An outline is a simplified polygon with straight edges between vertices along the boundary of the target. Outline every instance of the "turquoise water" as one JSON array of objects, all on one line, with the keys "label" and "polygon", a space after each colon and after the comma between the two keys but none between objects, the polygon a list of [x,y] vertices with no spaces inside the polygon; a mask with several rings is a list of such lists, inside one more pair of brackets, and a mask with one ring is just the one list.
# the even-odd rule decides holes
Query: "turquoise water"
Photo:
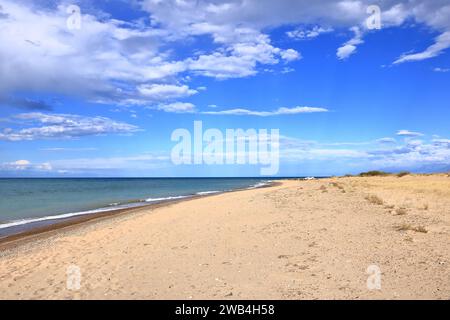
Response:
[{"label": "turquoise water", "polygon": [[191,196],[255,187],[267,183],[267,180],[246,178],[138,178],[75,178],[71,179],[0,179],[0,236],[39,225],[54,223],[70,217],[115,209],[190,197]]}]

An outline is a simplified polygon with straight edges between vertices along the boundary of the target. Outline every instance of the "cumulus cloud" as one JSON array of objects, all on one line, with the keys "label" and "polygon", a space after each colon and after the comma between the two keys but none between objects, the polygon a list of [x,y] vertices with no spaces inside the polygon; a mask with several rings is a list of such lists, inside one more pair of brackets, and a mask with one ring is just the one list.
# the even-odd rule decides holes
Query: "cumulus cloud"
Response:
[{"label": "cumulus cloud", "polygon": [[7,75],[8,79],[0,79],[0,96],[26,91],[37,92],[49,92],[73,95],[80,95],[92,101],[101,102],[119,102],[123,99],[139,98],[138,86],[153,81],[159,81],[172,77],[186,69],[184,61],[170,61],[167,54],[160,50],[161,38],[166,34],[163,30],[144,27],[137,23],[120,21],[86,14],[82,14],[82,27],[79,31],[67,29],[66,21],[68,17],[64,4],[55,9],[41,8],[37,5],[33,5],[5,0],[0,0],[2,11],[6,14],[6,18],[0,19],[0,42],[6,44],[0,47],[0,61],[1,77]]},{"label": "cumulus cloud", "polygon": [[[297,39],[311,39],[323,33],[346,28],[356,27],[364,32],[366,28],[367,10],[368,6],[373,5],[373,1],[367,0],[352,1],[346,0],[295,1],[283,0],[278,1],[266,0],[231,0],[224,3],[218,3],[214,1],[184,1],[172,0],[164,1],[144,0],[142,4],[144,9],[150,13],[155,22],[160,24],[182,37],[191,35],[202,34],[212,35],[215,42],[220,43],[229,43],[236,40],[237,36],[235,30],[242,27],[260,32],[265,29],[285,25],[297,25],[301,26],[287,33],[290,38]],[[381,20],[383,28],[399,26],[409,19],[416,22],[424,24],[435,30],[444,32],[436,39],[436,43],[421,54],[402,57],[402,61],[412,61],[427,58],[438,54],[448,46],[446,32],[450,32],[450,6],[445,1],[437,0],[422,0],[416,1],[399,0],[378,2],[381,12]],[[362,35],[356,35],[353,39],[342,45],[337,51],[338,59],[345,59],[356,52],[357,46],[362,43]],[[304,27],[312,26],[311,30]]]},{"label": "cumulus cloud", "polygon": [[[3,15],[0,21],[0,42],[9,44],[0,48],[0,68],[8,77],[7,81],[0,81],[0,94],[12,93],[20,91],[51,91],[56,93],[82,95],[95,102],[103,103],[140,104],[166,98],[165,93],[147,94],[159,90],[168,90],[167,94],[177,96],[194,94],[192,89],[178,91],[167,86],[177,86],[173,83],[180,74],[186,72],[220,78],[245,77],[257,73],[257,64],[274,64],[280,61],[291,61],[299,58],[300,54],[291,48],[281,49],[272,45],[268,36],[253,26],[241,27],[225,20],[222,24],[212,23],[206,13],[215,12],[216,16],[226,13],[224,7],[215,7],[212,3],[205,7],[205,11],[196,18],[192,14],[192,6],[186,2],[177,2],[164,9],[180,15],[176,19],[178,28],[172,26],[173,22],[166,21],[159,4],[150,8],[153,21],[160,21],[159,27],[141,22],[123,21],[110,18],[106,15],[98,17],[82,12],[81,30],[69,30],[66,21],[68,17],[66,6],[62,4],[53,9],[7,0],[0,0]],[[211,34],[220,47],[200,56],[193,56],[178,60],[172,58],[170,50],[163,49],[165,45],[178,41],[184,41],[186,37]],[[144,1],[143,10],[150,5]],[[163,79],[167,87],[160,84]]]},{"label": "cumulus cloud", "polygon": [[225,48],[209,54],[202,54],[195,58],[189,58],[187,61],[187,68],[197,74],[220,79],[237,78],[249,76],[256,74],[258,65],[268,64],[271,65],[279,63],[280,59],[286,62],[290,62],[301,58],[301,54],[293,49],[288,49],[284,50],[273,46],[269,37],[254,30],[242,28],[238,28],[233,31],[239,37],[228,40],[223,39]]},{"label": "cumulus cloud", "polygon": [[14,141],[48,139],[66,139],[92,135],[113,134],[127,134],[135,132],[140,129],[136,126],[122,122],[118,122],[105,117],[91,117],[67,114],[47,114],[36,112],[32,113],[25,113],[16,115],[12,117],[14,121],[20,121],[22,126],[27,125],[32,127],[17,129],[7,128],[0,132],[0,140]]},{"label": "cumulus cloud", "polygon": [[[51,7],[31,1],[0,0],[0,43],[5,44],[0,47],[0,97],[8,97],[20,92],[48,92],[81,96],[93,102],[143,105],[191,95],[196,91],[179,84],[181,79],[194,75],[224,79],[252,76],[265,69],[264,65],[287,63],[301,58],[301,53],[288,45],[280,47],[272,42],[267,32],[281,26],[294,26],[294,30],[288,34],[292,39],[305,38],[311,39],[323,33],[351,28],[355,36],[336,50],[338,59],[346,59],[356,52],[357,46],[361,44],[368,7],[373,1],[326,0],[314,1],[231,0],[224,3],[215,1],[143,0],[138,2],[137,9],[150,16],[150,23],[143,19],[136,21],[120,21],[105,14],[93,15],[82,10],[81,30],[71,30],[67,28],[66,1],[58,1]],[[403,55],[394,63],[423,60],[441,54],[450,44],[450,6],[443,1],[419,1],[393,0],[380,3],[383,27],[402,25],[408,19],[423,24],[440,33],[433,44],[422,52]],[[176,56],[170,49],[172,45],[182,45],[197,37],[211,38],[211,45],[203,53],[189,52],[183,57]],[[49,106],[37,101],[21,101],[10,101],[18,107],[37,110],[49,110]]]},{"label": "cumulus cloud", "polygon": [[301,54],[295,50],[293,49],[288,49],[280,52],[280,54],[281,58],[289,62],[290,61],[292,61],[297,60],[301,58]]}]

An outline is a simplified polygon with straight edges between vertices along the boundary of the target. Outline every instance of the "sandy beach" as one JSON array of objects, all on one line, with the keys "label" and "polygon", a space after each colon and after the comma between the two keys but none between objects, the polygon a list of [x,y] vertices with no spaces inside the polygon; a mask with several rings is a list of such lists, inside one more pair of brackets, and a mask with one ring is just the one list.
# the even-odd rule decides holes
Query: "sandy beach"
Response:
[{"label": "sandy beach", "polygon": [[[111,217],[92,220],[37,235],[0,244],[0,299],[450,299],[450,177],[446,174],[379,177],[353,177],[324,179],[308,181],[285,180],[277,186],[220,194],[183,201],[160,207],[134,209]],[[381,289],[367,289],[368,266],[377,266],[381,272]],[[80,290],[69,290],[67,286],[67,270],[72,266],[79,268],[81,275]]]}]

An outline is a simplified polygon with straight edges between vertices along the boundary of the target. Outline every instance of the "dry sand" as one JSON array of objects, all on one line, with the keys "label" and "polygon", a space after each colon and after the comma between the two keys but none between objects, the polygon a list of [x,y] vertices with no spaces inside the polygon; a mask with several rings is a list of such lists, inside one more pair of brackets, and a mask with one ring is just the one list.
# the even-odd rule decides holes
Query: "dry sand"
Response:
[{"label": "dry sand", "polygon": [[[309,181],[285,181],[279,186],[223,194],[185,201],[160,208],[135,210],[118,216],[85,223],[42,235],[36,239],[0,245],[0,299],[302,299],[450,299],[450,179],[447,175],[359,178],[338,178]],[[72,264],[81,269],[81,288],[77,291],[68,290],[66,270]],[[377,265],[382,273],[380,290],[368,290],[366,269],[371,265]]]}]

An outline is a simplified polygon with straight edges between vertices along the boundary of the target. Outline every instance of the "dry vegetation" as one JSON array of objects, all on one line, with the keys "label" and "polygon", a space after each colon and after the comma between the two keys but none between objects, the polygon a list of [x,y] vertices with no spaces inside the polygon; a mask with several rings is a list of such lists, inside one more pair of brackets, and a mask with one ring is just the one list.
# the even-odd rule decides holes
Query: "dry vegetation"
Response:
[{"label": "dry vegetation", "polygon": [[383,205],[384,203],[384,201],[379,197],[375,195],[369,195],[364,198],[372,204],[379,205]]},{"label": "dry vegetation", "polygon": [[[373,170],[371,171],[363,172],[356,176],[362,177],[366,177],[385,176],[390,176],[394,175],[400,178],[411,174],[409,171],[401,171],[395,174],[394,173],[390,173],[378,170]],[[347,175],[344,177],[352,177],[352,175]]]},{"label": "dry vegetation", "polygon": [[401,178],[400,177],[406,176],[410,174],[410,172],[406,171],[402,171],[398,173],[397,176],[397,177]]},{"label": "dry vegetation", "polygon": [[404,208],[398,208],[395,210],[397,216],[398,215],[405,215],[407,214],[407,210]]},{"label": "dry vegetation", "polygon": [[399,231],[413,231],[422,233],[426,233],[428,232],[426,228],[422,226],[413,226],[409,224],[403,224],[397,227],[398,232]]},{"label": "dry vegetation", "polygon": [[361,177],[367,177],[382,176],[386,176],[390,175],[389,173],[382,171],[377,170],[373,170],[371,171],[363,172],[358,175]]}]

